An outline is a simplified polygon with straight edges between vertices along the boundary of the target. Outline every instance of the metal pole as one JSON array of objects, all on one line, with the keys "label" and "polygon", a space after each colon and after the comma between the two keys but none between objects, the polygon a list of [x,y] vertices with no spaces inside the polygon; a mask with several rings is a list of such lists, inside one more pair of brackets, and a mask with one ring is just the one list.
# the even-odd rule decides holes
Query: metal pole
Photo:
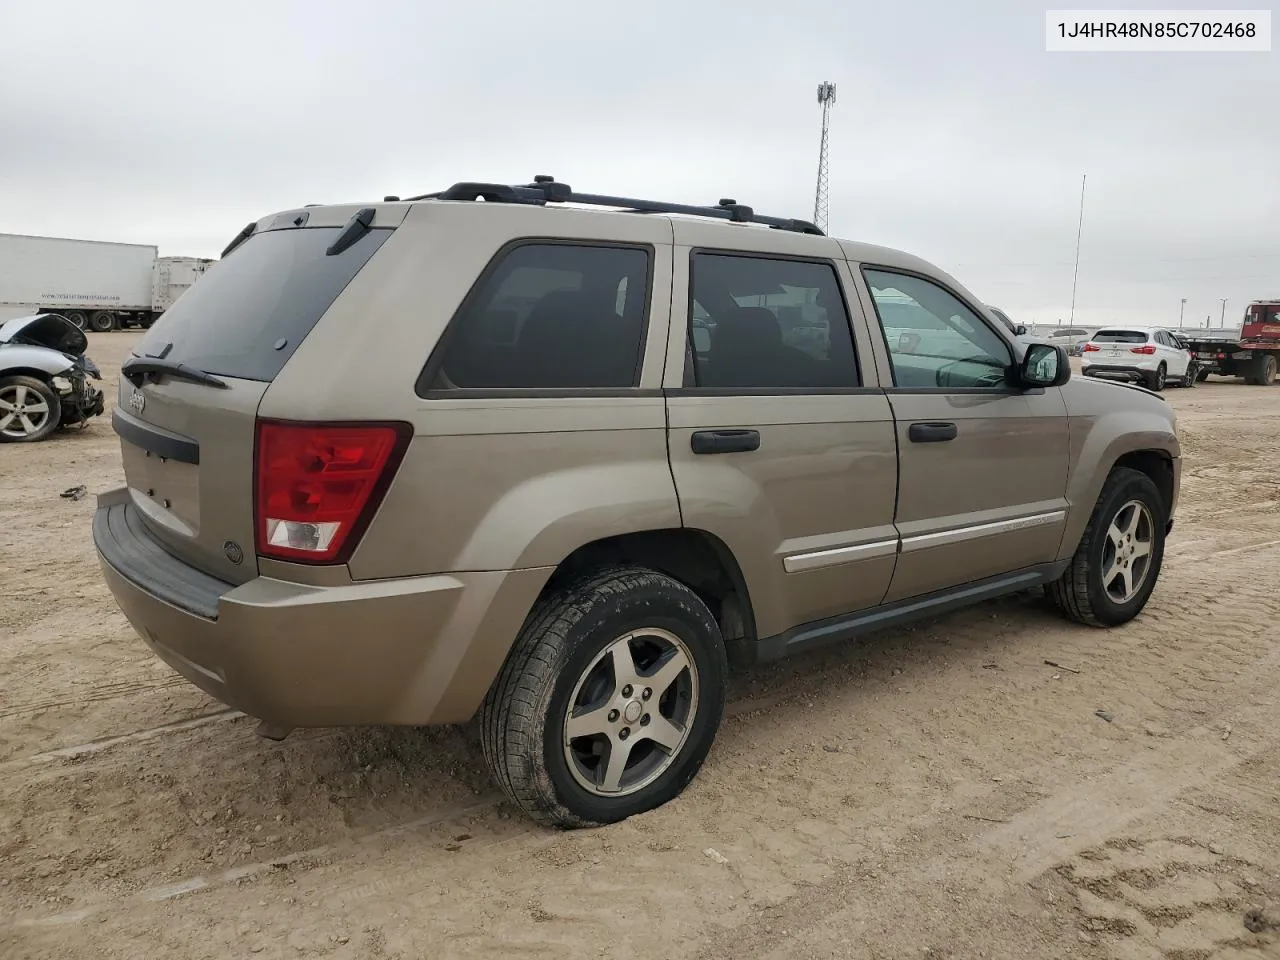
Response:
[{"label": "metal pole", "polygon": [[1073,273],[1072,295],[1069,325],[1074,325],[1074,313],[1076,298],[1083,218],[1085,189],[1087,174],[1082,174],[1082,181],[1075,262]]},{"label": "metal pole", "polygon": [[1187,298],[1182,298],[1181,301],[1179,319],[1179,328],[1183,328],[1183,316],[1185,309],[1185,305],[1187,301]]},{"label": "metal pole", "polygon": [[1222,306],[1221,312],[1220,325],[1223,328],[1225,328],[1225,308],[1228,298],[1220,298]]}]

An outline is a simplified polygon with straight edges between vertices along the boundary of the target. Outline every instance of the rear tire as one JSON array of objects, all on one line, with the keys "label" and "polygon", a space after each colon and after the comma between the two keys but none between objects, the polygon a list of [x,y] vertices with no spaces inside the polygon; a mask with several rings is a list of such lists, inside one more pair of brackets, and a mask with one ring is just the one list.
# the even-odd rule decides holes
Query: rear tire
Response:
[{"label": "rear tire", "polygon": [[702,766],[722,719],[728,663],[718,624],[702,600],[678,581],[644,567],[611,568],[552,592],[535,606],[481,707],[481,737],[485,759],[505,794],[531,818],[552,827],[571,828],[616,822],[661,805],[680,794]]},{"label": "rear tire", "polygon": [[1246,377],[1246,382],[1251,385],[1270,386],[1275,382],[1277,374],[1277,357],[1269,354],[1256,357],[1251,365],[1250,373]]},{"label": "rear tire", "polygon": [[42,441],[57,429],[61,420],[61,403],[58,396],[50,386],[42,381],[28,376],[0,377],[0,443],[28,443]]},{"label": "rear tire", "polygon": [[1208,378],[1210,374],[1210,370],[1199,370],[1196,375],[1196,383],[1204,382]]},{"label": "rear tire", "polygon": [[1148,389],[1154,392],[1161,392],[1164,388],[1166,383],[1167,369],[1164,363],[1161,363],[1155,373],[1146,378],[1146,385]]},{"label": "rear tire", "polygon": [[115,328],[116,324],[115,315],[107,311],[97,311],[90,316],[89,321],[89,327],[92,331],[102,333],[109,332]]},{"label": "rear tire", "polygon": [[86,314],[81,311],[69,311],[61,314],[69,321],[82,330],[86,329],[88,325]]},{"label": "rear tire", "polygon": [[1085,531],[1065,573],[1059,580],[1046,586],[1046,593],[1061,611],[1076,622],[1094,627],[1109,627],[1127,623],[1143,610],[1157,581],[1162,564],[1166,529],[1166,509],[1155,484],[1145,473],[1124,467],[1113,470],[1103,487]]}]

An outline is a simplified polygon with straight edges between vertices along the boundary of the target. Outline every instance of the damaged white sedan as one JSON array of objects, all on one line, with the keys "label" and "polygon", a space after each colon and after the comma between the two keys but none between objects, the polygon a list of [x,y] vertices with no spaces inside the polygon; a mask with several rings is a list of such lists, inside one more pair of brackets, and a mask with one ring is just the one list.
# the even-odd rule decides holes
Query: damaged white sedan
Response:
[{"label": "damaged white sedan", "polygon": [[12,319],[0,325],[0,442],[33,442],[45,439],[61,426],[81,425],[104,412],[104,393],[90,381],[102,379],[99,369],[85,354],[88,342],[84,332],[60,314],[44,313]]}]

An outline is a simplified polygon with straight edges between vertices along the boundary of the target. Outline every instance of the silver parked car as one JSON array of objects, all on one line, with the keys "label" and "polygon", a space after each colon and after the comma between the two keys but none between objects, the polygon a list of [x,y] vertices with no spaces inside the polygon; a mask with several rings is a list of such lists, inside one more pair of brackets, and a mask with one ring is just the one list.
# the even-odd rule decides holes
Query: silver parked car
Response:
[{"label": "silver parked car", "polygon": [[105,395],[89,381],[102,379],[99,369],[85,354],[88,342],[85,333],[60,314],[44,313],[12,319],[0,325],[0,442],[35,442],[46,438],[61,426],[83,423],[103,412]]}]

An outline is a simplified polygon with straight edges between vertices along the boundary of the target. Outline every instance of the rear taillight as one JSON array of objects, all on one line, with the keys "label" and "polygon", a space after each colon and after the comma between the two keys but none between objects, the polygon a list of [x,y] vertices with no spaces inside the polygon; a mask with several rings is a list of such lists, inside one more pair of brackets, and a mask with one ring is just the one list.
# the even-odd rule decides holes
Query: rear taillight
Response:
[{"label": "rear taillight", "polygon": [[1130,348],[1130,352],[1137,354],[1148,355],[1155,354],[1156,350],[1155,346],[1151,344],[1144,345]]},{"label": "rear taillight", "polygon": [[264,557],[308,563],[345,563],[377,508],[403,456],[412,432],[409,424],[315,424],[275,421],[258,421],[255,457],[255,511],[257,552]]},{"label": "rear taillight", "polygon": [[1088,342],[1083,345],[1083,352],[1096,352],[1100,350],[1100,347],[1098,345],[1091,342]]}]

